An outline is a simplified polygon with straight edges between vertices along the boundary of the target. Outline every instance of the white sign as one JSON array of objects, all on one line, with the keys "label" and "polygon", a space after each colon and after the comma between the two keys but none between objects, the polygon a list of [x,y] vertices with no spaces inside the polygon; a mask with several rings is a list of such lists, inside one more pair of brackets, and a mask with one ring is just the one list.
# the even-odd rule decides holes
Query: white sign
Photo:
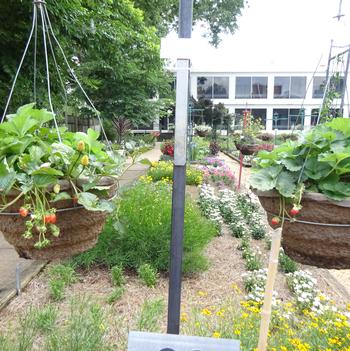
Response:
[{"label": "white sign", "polygon": [[128,351],[240,351],[240,346],[239,341],[235,340],[201,337],[185,336],[181,335],[163,334],[140,332],[130,332],[128,343]]}]

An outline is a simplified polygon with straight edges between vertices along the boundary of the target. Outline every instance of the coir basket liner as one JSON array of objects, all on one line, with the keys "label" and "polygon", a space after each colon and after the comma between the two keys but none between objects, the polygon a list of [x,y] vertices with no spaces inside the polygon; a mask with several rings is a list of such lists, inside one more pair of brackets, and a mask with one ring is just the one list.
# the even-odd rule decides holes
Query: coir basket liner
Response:
[{"label": "coir basket liner", "polygon": [[[65,200],[52,203],[57,210],[57,225],[60,229],[60,234],[57,238],[48,233],[47,237],[51,242],[48,247],[41,249],[33,248],[37,238],[27,239],[22,236],[25,230],[25,223],[26,219],[19,216],[16,213],[23,202],[19,200],[6,211],[15,213],[12,215],[0,215],[0,230],[9,243],[14,246],[20,257],[33,259],[48,260],[59,258],[67,258],[85,251],[93,247],[96,243],[99,235],[103,228],[107,214],[106,212],[97,212],[89,211],[79,205],[74,207],[71,200]],[[111,177],[103,177],[99,185],[111,186],[108,197],[112,197],[116,191],[116,179]],[[70,191],[70,187],[67,181],[60,182],[61,190]],[[15,199],[18,193],[13,191],[6,196],[8,201]]]},{"label": "coir basket liner", "polygon": [[[285,221],[282,233],[282,245],[286,253],[297,262],[323,268],[336,269],[341,269],[350,268],[350,201],[348,200],[337,202],[329,200],[322,194],[309,192],[304,194],[301,203],[303,207],[297,217],[295,222]],[[279,213],[279,194],[273,191],[263,192],[259,191],[255,191],[262,205],[267,212],[269,220]]]},{"label": "coir basket liner", "polygon": [[235,143],[236,148],[244,155],[252,155],[258,152],[259,150],[259,144],[245,144]]}]

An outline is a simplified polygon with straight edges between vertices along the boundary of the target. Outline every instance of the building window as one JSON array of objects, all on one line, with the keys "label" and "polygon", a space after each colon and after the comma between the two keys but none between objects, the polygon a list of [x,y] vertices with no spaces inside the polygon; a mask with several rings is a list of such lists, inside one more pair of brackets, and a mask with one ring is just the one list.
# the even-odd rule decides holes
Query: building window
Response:
[{"label": "building window", "polygon": [[306,94],[306,77],[280,77],[276,76],[274,80],[274,98],[284,98],[288,99],[299,98],[304,98]]},{"label": "building window", "polygon": [[305,112],[304,109],[273,109],[273,129],[283,130],[298,129],[303,129],[304,123],[304,116]]},{"label": "building window", "polygon": [[[313,82],[313,98],[323,98],[324,94],[324,90],[326,85],[326,77],[322,76],[324,77],[314,77]],[[343,93],[344,83],[344,77],[341,77],[335,76],[331,78],[330,82],[330,86],[331,90],[337,92],[338,94],[342,94]]]},{"label": "building window", "polygon": [[245,111],[249,112],[254,119],[259,119],[264,128],[266,128],[266,122],[267,110],[265,109],[235,109],[235,126],[240,126],[241,129],[243,127],[244,113]]},{"label": "building window", "polygon": [[267,98],[267,77],[236,77],[236,96],[235,94],[236,99],[240,99],[244,98],[248,99],[253,98]]},{"label": "building window", "polygon": [[229,99],[229,77],[197,77],[197,98],[216,99]]}]

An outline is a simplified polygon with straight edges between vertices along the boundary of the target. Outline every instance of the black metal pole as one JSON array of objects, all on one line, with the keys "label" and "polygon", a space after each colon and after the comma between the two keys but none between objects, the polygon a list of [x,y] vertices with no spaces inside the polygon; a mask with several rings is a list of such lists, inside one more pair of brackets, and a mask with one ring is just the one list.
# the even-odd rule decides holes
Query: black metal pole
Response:
[{"label": "black metal pole", "polygon": [[[168,319],[167,332],[170,334],[179,334],[180,324],[181,292],[182,268],[184,224],[185,190],[186,180],[186,153],[189,91],[189,74],[190,60],[182,58],[177,60],[176,106],[175,123],[175,145],[172,200],[172,230],[170,262],[169,289],[168,312]],[[193,0],[180,0],[179,23],[179,38],[191,38],[192,28],[193,6]]]}]

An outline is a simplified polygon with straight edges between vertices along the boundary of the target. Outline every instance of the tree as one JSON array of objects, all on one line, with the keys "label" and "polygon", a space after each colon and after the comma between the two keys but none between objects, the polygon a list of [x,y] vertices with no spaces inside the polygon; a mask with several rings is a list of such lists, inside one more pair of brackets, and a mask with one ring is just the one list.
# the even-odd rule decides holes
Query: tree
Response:
[{"label": "tree", "polygon": [[[156,116],[161,104],[154,99],[158,93],[167,96],[169,85],[169,78],[163,68],[163,62],[160,58],[160,41],[155,29],[145,24],[142,11],[133,7],[132,3],[127,0],[116,1],[80,0],[49,0],[47,5],[55,32],[70,60],[74,56],[73,68],[103,117],[120,116],[131,120],[136,124],[149,121]],[[0,100],[5,101],[31,27],[32,6],[30,1],[11,1],[0,3],[0,40],[2,47],[0,54]],[[11,110],[33,99],[33,46],[32,44],[20,75],[11,106]],[[59,67],[68,95],[68,111],[72,114],[83,116],[93,114],[84,101],[83,97],[63,64],[63,59],[56,50]],[[42,41],[40,36],[38,56],[38,104],[47,107],[47,99]],[[55,110],[59,113],[64,112],[65,98],[55,68],[51,59],[50,69]]]},{"label": "tree", "polygon": [[[233,34],[237,28],[237,17],[241,14],[241,10],[244,5],[244,0],[194,0],[194,23],[204,23],[207,27],[207,35],[210,39],[210,43],[216,47],[220,42],[220,35],[223,33],[229,33]],[[144,12],[145,20],[146,24],[157,27],[159,37],[165,36],[171,29],[177,28],[179,8],[179,0],[158,0],[154,1],[144,0],[134,0],[135,6]]]}]

